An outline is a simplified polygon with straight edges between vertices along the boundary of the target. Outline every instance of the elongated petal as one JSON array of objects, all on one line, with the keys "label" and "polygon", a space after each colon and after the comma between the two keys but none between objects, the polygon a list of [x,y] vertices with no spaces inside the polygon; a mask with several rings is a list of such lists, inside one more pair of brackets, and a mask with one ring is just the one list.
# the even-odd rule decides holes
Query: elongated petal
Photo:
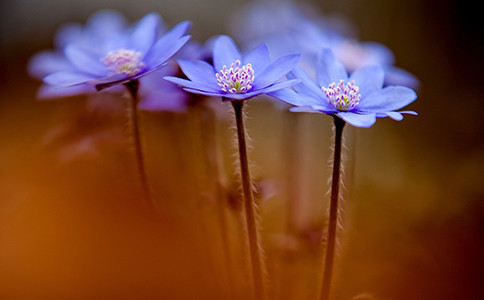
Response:
[{"label": "elongated petal", "polygon": [[409,104],[414,101],[417,97],[416,93],[411,89],[406,87],[400,86],[390,86],[379,91],[375,92],[364,98],[360,102],[357,107],[358,111],[377,112],[385,112],[394,110],[399,109]]},{"label": "elongated petal", "polygon": [[154,13],[148,14],[139,21],[136,27],[130,36],[128,44],[130,49],[133,49],[139,51],[145,56],[149,50],[155,42],[158,36],[158,31],[160,24],[161,20],[158,14]]},{"label": "elongated petal", "polygon": [[397,121],[401,121],[403,119],[403,115],[399,112],[385,112],[383,113],[377,113],[376,116],[378,118],[390,117],[392,119]]},{"label": "elongated petal", "polygon": [[193,61],[185,60],[178,60],[178,63],[183,72],[188,78],[194,82],[199,82],[207,85],[213,87],[214,90],[218,90],[220,88],[217,83],[215,72],[212,65],[204,61],[198,60],[191,60]]},{"label": "elongated petal", "polygon": [[358,127],[367,128],[372,126],[376,121],[376,115],[375,113],[365,114],[358,114],[351,112],[338,112],[337,115],[346,122],[353,126]]},{"label": "elongated petal", "polygon": [[49,100],[56,99],[61,97],[65,97],[78,95],[90,93],[94,93],[95,91],[94,87],[91,85],[84,84],[66,87],[55,86],[44,84],[38,89],[37,94],[37,98],[41,100]]},{"label": "elongated petal", "polygon": [[259,73],[260,73],[267,68],[266,67],[270,65],[270,62],[269,51],[266,45],[265,44],[261,44],[246,55],[243,62],[244,65],[249,63],[251,64],[254,71],[254,75],[257,77]]},{"label": "elongated petal", "polygon": [[93,36],[93,37],[98,39],[98,42],[104,39],[113,34],[121,32],[126,27],[126,21],[122,14],[116,11],[108,9],[104,9],[95,13],[90,17],[86,26],[87,35]]},{"label": "elongated petal", "polygon": [[189,88],[191,89],[210,92],[215,93],[222,93],[222,91],[219,87],[218,89],[206,84],[202,82],[194,82],[192,81],[179,78],[170,76],[165,76],[167,77],[162,77],[166,80],[173,83],[185,88]]},{"label": "elongated petal", "polygon": [[292,69],[295,67],[301,56],[298,54],[293,54],[291,55],[287,55],[279,58],[269,66],[261,73],[255,77],[253,84],[253,88],[260,89],[270,85],[279,80],[284,76]]},{"label": "elongated petal", "polygon": [[282,89],[272,92],[268,93],[268,95],[276,98],[295,106],[308,106],[317,105],[318,103],[315,99],[311,98],[295,92],[295,91],[289,88],[284,88],[286,89]]},{"label": "elongated petal", "polygon": [[238,49],[233,40],[229,37],[225,35],[221,35],[216,39],[214,44],[213,59],[214,65],[217,72],[222,69],[224,65],[228,67],[237,60],[243,61],[241,55]]},{"label": "elongated petal", "polygon": [[289,79],[300,79],[301,81],[300,83],[293,86],[294,90],[304,96],[308,98],[313,98],[316,103],[322,102],[323,98],[326,100],[326,98],[321,89],[313,79],[312,79],[301,67],[297,66],[291,70],[286,76]]},{"label": "elongated petal", "polygon": [[316,106],[299,106],[301,107],[296,107],[290,108],[290,111],[293,112],[299,112],[316,113],[323,113],[330,114],[335,112],[333,111],[326,111],[325,108]]},{"label": "elongated petal", "polygon": [[57,49],[63,49],[69,44],[77,41],[80,40],[83,32],[83,27],[79,24],[66,24],[58,29],[56,33],[54,43]]},{"label": "elongated petal", "polygon": [[154,65],[159,65],[163,63],[172,56],[189,40],[190,36],[185,36],[191,26],[191,22],[185,21],[180,23],[174,27],[154,44],[150,51],[147,54],[144,59],[147,64],[151,66]]},{"label": "elongated petal", "polygon": [[73,71],[73,66],[68,62],[66,58],[59,54],[52,51],[43,51],[36,54],[29,60],[27,68],[30,76],[40,79],[51,73],[55,72],[64,71]]},{"label": "elongated petal", "polygon": [[349,81],[354,80],[356,85],[359,87],[359,92],[363,98],[371,94],[372,93],[381,89],[383,85],[384,78],[384,74],[383,70],[380,66],[374,65],[375,66],[370,66],[362,68],[357,70],[350,76]]},{"label": "elongated petal", "polygon": [[341,80],[347,80],[348,76],[346,71],[342,63],[337,60],[334,56],[333,52],[329,49],[323,49],[321,53],[318,58],[317,67],[317,81],[320,87],[328,87],[328,85],[334,82],[337,83]]},{"label": "elongated petal", "polygon": [[98,77],[106,76],[108,72],[107,68],[100,62],[100,58],[93,55],[87,52],[75,45],[71,44],[65,48],[65,54],[67,58],[74,67],[78,70],[82,72],[87,74],[91,74]]},{"label": "elongated petal", "polygon": [[43,81],[48,84],[56,86],[65,87],[72,86],[80,84],[85,83],[93,79],[92,76],[85,74],[75,72],[63,71],[59,71],[61,72],[56,72],[44,77]]},{"label": "elongated petal", "polygon": [[402,85],[413,89],[418,90],[420,86],[420,82],[414,75],[405,70],[392,66],[384,66],[385,78],[385,86],[396,85]]},{"label": "elongated petal", "polygon": [[217,97],[225,97],[225,93],[223,91],[217,92],[213,92],[202,90],[195,89],[186,87],[183,88],[183,89],[188,92],[200,95],[210,96]]}]

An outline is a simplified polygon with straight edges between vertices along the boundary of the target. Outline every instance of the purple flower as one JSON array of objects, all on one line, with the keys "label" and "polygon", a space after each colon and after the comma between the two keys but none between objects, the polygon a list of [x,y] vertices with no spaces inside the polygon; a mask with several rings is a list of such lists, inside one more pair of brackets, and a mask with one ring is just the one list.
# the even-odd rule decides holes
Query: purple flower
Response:
[{"label": "purple flower", "polygon": [[[115,85],[138,79],[146,74],[159,68],[187,42],[190,36],[186,35],[191,23],[184,21],[159,38],[161,19],[156,13],[150,13],[141,19],[133,29],[128,31],[122,30],[117,26],[108,27],[104,26],[89,26],[85,31],[67,39],[60,60],[62,67],[52,67],[52,72],[43,78],[44,83],[59,88],[78,86],[93,86],[98,90]],[[104,20],[97,18],[97,24],[111,25],[115,24],[111,18]],[[52,65],[55,61],[55,56],[51,58],[50,64],[46,58],[37,60],[37,64],[44,63]]]},{"label": "purple flower", "polygon": [[402,113],[417,114],[412,111],[395,111],[413,102],[417,98],[416,94],[412,89],[402,86],[390,86],[383,88],[384,73],[382,67],[377,65],[365,67],[357,70],[349,76],[342,63],[336,59],[330,49],[324,49],[318,59],[316,73],[316,82],[299,67],[293,69],[287,76],[289,79],[298,78],[302,82],[293,86],[293,90],[288,88],[268,94],[296,106],[289,110],[296,112],[304,112],[323,113],[335,115],[351,125],[358,127],[371,127],[375,122],[377,118],[389,117],[395,120],[403,120]]},{"label": "purple flower", "polygon": [[288,87],[296,82],[295,80],[284,81],[280,81],[298,62],[300,55],[288,55],[281,57],[272,63],[270,61],[269,52],[265,44],[260,45],[250,52],[245,55],[241,55],[238,48],[230,37],[222,35],[215,40],[213,50],[213,65],[201,60],[178,60],[179,65],[183,72],[189,80],[169,76],[164,78],[180,86],[185,90],[193,93],[211,96],[215,96],[235,100],[242,100]]}]

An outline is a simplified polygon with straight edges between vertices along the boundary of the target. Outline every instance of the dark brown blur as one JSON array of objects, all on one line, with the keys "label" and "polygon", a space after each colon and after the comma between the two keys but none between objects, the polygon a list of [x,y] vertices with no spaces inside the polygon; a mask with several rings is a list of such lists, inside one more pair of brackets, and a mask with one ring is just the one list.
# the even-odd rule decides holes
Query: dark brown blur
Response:
[{"label": "dark brown blur", "polygon": [[[84,23],[91,14],[102,8],[118,9],[132,22],[149,12],[156,11],[171,25],[186,19],[193,20],[192,38],[202,41],[216,34],[225,33],[226,15],[240,5],[234,1],[215,0],[103,1],[54,1],[2,0],[0,7],[0,299],[251,299],[241,223],[235,196],[225,210],[230,234],[231,267],[226,268],[210,169],[204,160],[203,116],[195,109],[186,114],[144,113],[140,115],[148,177],[159,212],[154,216],[147,211],[142,200],[125,112],[127,98],[119,98],[120,114],[115,116],[90,115],[82,96],[59,100],[37,101],[35,95],[40,83],[26,74],[26,62],[36,52],[53,47],[52,41],[57,27],[71,20]],[[346,149],[344,209],[333,293],[333,300],[368,299],[391,300],[484,300],[484,166],[483,111],[484,31],[476,2],[464,1],[411,0],[331,1],[318,1],[322,14],[342,14],[352,19],[360,32],[361,40],[383,43],[395,52],[396,65],[416,75],[422,81],[417,100],[407,108],[418,112],[419,116],[406,116],[401,123],[388,119],[379,120],[371,129],[345,128]],[[247,124],[252,139],[249,157],[261,193],[262,239],[266,254],[270,299],[315,299],[321,258],[320,231],[326,214],[332,118],[322,115],[297,115],[302,132],[298,137],[300,182],[295,234],[285,235],[285,192],[287,145],[285,127],[292,117],[266,101],[254,99],[249,106]],[[220,112],[217,127],[227,194],[234,195],[235,153],[230,104],[216,105]]]}]

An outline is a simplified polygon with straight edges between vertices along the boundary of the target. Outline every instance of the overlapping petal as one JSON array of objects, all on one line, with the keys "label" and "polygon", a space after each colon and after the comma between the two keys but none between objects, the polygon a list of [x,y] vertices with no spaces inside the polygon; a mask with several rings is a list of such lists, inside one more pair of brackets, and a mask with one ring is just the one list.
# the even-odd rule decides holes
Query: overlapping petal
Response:
[{"label": "overlapping petal", "polygon": [[[193,61],[183,60],[178,61],[180,67],[189,80],[168,76],[163,78],[169,81],[180,86],[185,90],[189,92],[209,96],[220,97],[235,100],[249,99],[258,95],[270,93],[290,86],[299,82],[299,79],[280,81],[298,62],[300,55],[289,55],[279,58],[271,64],[267,47],[263,44],[255,48],[246,55],[242,56],[237,47],[231,38],[224,35],[215,38],[213,50],[213,66],[204,61],[198,60]],[[252,68],[255,74],[253,81],[247,77],[244,79],[231,79],[239,77],[228,77],[224,79],[217,79],[217,73],[225,67],[229,68],[238,61],[240,61],[240,71],[244,68]],[[223,89],[219,80],[235,80],[232,84],[244,84],[244,88],[249,84],[251,85],[249,89],[242,92],[230,92],[226,90],[227,82]]]},{"label": "overlapping petal", "polygon": [[[319,59],[317,73],[317,83],[300,68],[294,68],[286,77],[291,78],[298,78],[302,81],[291,88],[277,91],[269,94],[295,106],[289,110],[296,112],[309,112],[314,113],[318,112],[335,115],[351,125],[364,128],[371,127],[375,122],[377,118],[389,117],[399,121],[403,119],[403,113],[416,114],[412,111],[395,111],[413,102],[418,97],[412,89],[401,86],[392,86],[383,88],[384,72],[380,66],[369,66],[356,70],[349,78],[342,64],[337,61],[331,51],[326,49],[322,51]],[[340,81],[344,81],[341,85],[337,85]],[[322,95],[321,89],[325,92]],[[336,84],[331,86],[332,82]]]}]

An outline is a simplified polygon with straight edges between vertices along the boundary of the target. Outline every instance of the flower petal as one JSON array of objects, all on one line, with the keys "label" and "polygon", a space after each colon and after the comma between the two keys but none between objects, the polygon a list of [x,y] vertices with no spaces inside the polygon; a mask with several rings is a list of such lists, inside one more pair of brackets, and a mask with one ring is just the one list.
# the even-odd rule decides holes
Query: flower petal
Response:
[{"label": "flower petal", "polygon": [[92,93],[96,91],[92,85],[83,84],[74,86],[64,87],[55,86],[44,84],[38,89],[37,94],[37,98],[41,100],[47,100],[59,98],[84,94]]},{"label": "flower petal", "polygon": [[336,115],[352,126],[366,128],[371,127],[376,121],[376,115],[375,113],[365,114],[359,114],[351,112],[341,112],[341,111],[336,113]]},{"label": "flower petal", "polygon": [[253,85],[254,88],[259,89],[266,87],[281,79],[284,76],[292,69],[293,69],[299,60],[302,55],[296,54],[290,54],[292,55],[287,55],[279,58],[275,61],[257,76],[255,78]]},{"label": "flower petal", "polygon": [[203,82],[196,82],[179,78],[178,77],[166,76],[167,77],[162,77],[166,80],[173,83],[178,85],[184,88],[189,88],[195,90],[205,91],[215,93],[223,93],[221,89],[219,88],[217,89]]},{"label": "flower petal", "polygon": [[416,93],[411,89],[406,87],[400,86],[391,86],[383,89],[379,91],[373,93],[366,97],[362,98],[362,99],[356,108],[360,111],[367,112],[386,112],[394,110],[399,109],[409,104],[414,101],[417,97]]},{"label": "flower petal", "polygon": [[260,44],[260,45],[250,52],[244,57],[243,63],[244,65],[249,63],[251,64],[254,71],[254,75],[257,77],[259,73],[263,71],[270,64],[270,60],[269,51],[266,45],[264,44]]},{"label": "flower petal", "polygon": [[56,53],[52,51],[43,51],[36,54],[29,60],[27,68],[30,76],[40,79],[51,73],[61,71],[68,71],[73,69],[72,65],[71,65],[63,55]]},{"label": "flower petal", "polygon": [[61,72],[56,72],[49,75],[43,78],[43,81],[49,85],[65,87],[77,85],[85,83],[93,79],[92,76],[76,72],[64,71],[59,71]]},{"label": "flower petal", "polygon": [[108,71],[104,64],[101,63],[99,58],[87,52],[74,44],[71,44],[66,47],[64,52],[66,57],[75,68],[80,71],[87,74],[91,74],[97,77],[102,77],[107,75]]},{"label": "flower petal", "polygon": [[290,108],[291,113],[292,112],[299,112],[316,113],[327,113],[321,110],[317,108],[319,107],[307,106],[298,106],[300,107],[296,107]]},{"label": "flower petal", "polygon": [[161,21],[161,19],[159,15],[155,13],[149,13],[140,20],[134,30],[131,34],[129,38],[128,44],[129,48],[139,51],[145,56],[149,50],[155,42],[158,36],[158,32]]},{"label": "flower petal", "polygon": [[321,53],[318,58],[317,65],[317,81],[320,87],[328,87],[328,85],[334,82],[337,83],[341,80],[347,80],[348,76],[346,71],[342,63],[337,60],[334,56],[333,52],[329,49],[323,49]]},{"label": "flower petal", "polygon": [[394,120],[399,121],[401,121],[403,119],[403,115],[399,112],[395,112],[391,111],[393,112],[387,112],[377,113],[376,116],[378,118],[382,118],[389,117]]},{"label": "flower petal", "polygon": [[372,93],[381,89],[383,85],[384,77],[384,73],[382,68],[376,64],[372,66],[368,66],[357,70],[350,76],[349,81],[354,80],[359,89],[359,92],[362,96],[362,98]]},{"label": "flower petal", "polygon": [[214,43],[213,60],[216,71],[222,70],[224,65],[228,67],[237,60],[242,60],[241,55],[237,47],[234,42],[230,37],[225,35],[221,35],[216,39]]},{"label": "flower petal", "polygon": [[185,21],[178,24],[174,27],[156,42],[151,49],[146,55],[144,61],[150,66],[158,66],[162,64],[172,56],[189,40],[190,36],[185,36],[191,26],[191,22]]},{"label": "flower petal", "polygon": [[313,100],[310,98],[302,95],[289,88],[284,88],[286,89],[282,89],[272,92],[268,93],[269,96],[279,99],[292,105],[299,106],[310,106],[315,104]]},{"label": "flower petal", "polygon": [[201,90],[185,87],[183,89],[188,92],[200,95],[210,96],[217,97],[225,97],[225,93],[223,91],[217,92],[213,92]]},{"label": "flower petal", "polygon": [[220,89],[217,83],[215,72],[213,66],[208,63],[204,61],[198,60],[177,60],[178,64],[183,72],[191,81],[195,82],[199,82],[207,85],[213,87],[214,91]]},{"label": "flower petal", "polygon": [[126,27],[126,21],[122,14],[116,11],[108,9],[104,9],[97,12],[90,17],[87,24],[86,29],[88,32],[85,34],[91,36],[100,40],[97,41],[101,41],[105,39],[109,36],[113,34],[121,32]]},{"label": "flower petal", "polygon": [[414,89],[418,90],[420,86],[419,80],[412,74],[405,70],[392,66],[384,66],[385,78],[385,86],[396,85],[400,85],[408,87]]}]

